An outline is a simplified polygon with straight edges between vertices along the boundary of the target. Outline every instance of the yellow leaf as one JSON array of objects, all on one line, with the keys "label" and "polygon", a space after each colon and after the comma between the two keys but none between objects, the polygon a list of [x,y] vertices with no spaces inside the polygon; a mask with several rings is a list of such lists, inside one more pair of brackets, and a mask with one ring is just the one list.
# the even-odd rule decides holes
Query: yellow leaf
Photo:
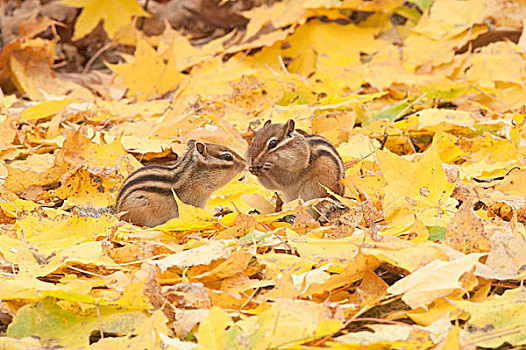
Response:
[{"label": "yellow leaf", "polygon": [[455,55],[454,48],[478,36],[487,30],[483,24],[485,6],[484,3],[477,0],[472,0],[460,2],[453,0],[445,0],[438,2],[431,7],[431,11],[423,17],[412,31],[411,35],[404,41],[404,60],[407,65],[412,68],[426,64],[432,64],[434,67],[451,61]]},{"label": "yellow leaf", "polygon": [[336,240],[311,238],[306,236],[294,237],[289,240],[289,244],[298,251],[300,257],[304,259],[309,259],[314,263],[318,261],[331,264],[331,271],[343,271],[347,265],[358,253],[358,248],[363,239],[357,235]]},{"label": "yellow leaf", "polygon": [[447,262],[436,260],[430,263],[406,277],[398,281],[386,290],[393,295],[398,295],[402,294],[402,300],[412,308],[415,308],[426,305],[438,298],[446,296],[458,289],[463,288],[459,280],[463,274],[472,270],[479,259],[479,258],[486,254],[477,253],[473,253],[461,257],[455,260]]},{"label": "yellow leaf", "polygon": [[[373,157],[375,150],[379,148],[379,144],[377,140],[368,137],[364,135],[351,135],[348,140],[337,147],[337,149],[342,158],[343,162],[348,162],[352,160],[363,159],[367,157]],[[372,160],[374,158],[368,158]]]},{"label": "yellow leaf", "polygon": [[392,44],[390,45],[386,45],[378,50],[371,61],[361,65],[356,65],[355,71],[360,73],[360,78],[365,82],[367,82],[378,89],[386,89],[395,83],[404,84],[411,84],[419,81],[420,80],[404,68],[403,62],[400,58],[400,48]]},{"label": "yellow leaf", "polygon": [[462,204],[457,213],[448,224],[446,235],[442,242],[444,244],[466,254],[474,252],[486,252],[490,251],[490,233],[485,231],[483,220],[473,212],[473,202],[468,200]]},{"label": "yellow leaf", "polygon": [[174,218],[163,224],[156,227],[157,230],[172,231],[180,231],[191,230],[195,231],[212,227],[213,226],[218,223],[218,219],[214,217],[211,213],[204,209],[183,203],[179,199],[174,191],[174,197],[177,203],[179,215],[179,218]]},{"label": "yellow leaf", "polygon": [[[289,72],[300,73],[306,75],[316,68],[322,73],[326,73],[335,76],[346,73],[345,67],[356,65],[360,60],[360,53],[371,53],[383,47],[384,43],[375,39],[375,35],[378,31],[378,28],[372,27],[360,27],[352,25],[347,25],[343,26],[335,23],[326,23],[319,21],[311,21],[298,28],[294,34],[289,37],[286,41],[291,44],[291,48],[284,50],[284,54],[295,59],[288,67]],[[357,45],[348,45],[349,40]]]},{"label": "yellow leaf", "polygon": [[[438,348],[437,346],[445,342],[453,328],[451,323],[447,317],[443,317],[427,327],[414,327],[414,325],[404,324],[389,325],[381,324],[371,324],[368,331],[351,332],[345,335],[337,337],[336,341],[343,346],[337,349],[345,350],[360,349],[425,349]],[[442,347],[441,349],[458,349],[458,344],[457,347],[446,348]]]},{"label": "yellow leaf", "polygon": [[70,98],[66,98],[61,100],[55,100],[46,102],[29,107],[22,113],[21,120],[36,120],[48,117],[57,113],[61,111],[64,107],[73,102],[77,102],[80,100]]},{"label": "yellow leaf", "polygon": [[486,263],[487,268],[481,269],[476,272],[477,276],[489,279],[497,279],[501,280],[525,278],[526,274],[522,267],[526,264],[526,255],[523,253],[526,248],[526,241],[516,233],[512,232],[511,228],[507,227],[502,233],[502,228],[497,228],[496,232],[491,236],[490,241],[491,246]]},{"label": "yellow leaf", "polygon": [[[150,101],[138,101],[131,104],[129,99],[122,99],[117,101],[97,101],[96,104],[99,107],[100,121],[106,121],[108,117],[121,121],[125,121],[131,119],[134,121],[134,127],[137,123],[136,116],[141,116],[158,117],[163,115],[170,106],[170,101],[165,99]],[[121,135],[122,130],[118,129],[114,135],[111,130],[106,134],[113,135],[115,138]],[[134,129],[133,136],[142,136],[136,132],[140,130]],[[150,135],[151,130],[145,130],[145,134]],[[124,136],[131,134],[127,133]]]},{"label": "yellow leaf", "polygon": [[164,52],[169,55],[173,53],[174,57],[172,62],[180,72],[203,61],[210,59],[224,49],[223,42],[227,38],[220,38],[217,40],[213,40],[205,45],[196,47],[190,43],[189,39],[185,37],[182,33],[169,26],[164,31],[158,47],[158,52]]},{"label": "yellow leaf", "polygon": [[4,279],[2,282],[2,287],[0,290],[0,297],[3,300],[23,300],[36,301],[42,299],[42,292],[61,290],[60,287],[52,283],[47,283],[31,277],[32,278],[21,276],[14,279]]},{"label": "yellow leaf", "polygon": [[407,316],[420,325],[428,326],[439,319],[446,317],[454,318],[460,316],[462,312],[456,307],[452,304],[448,298],[438,298],[428,306],[430,307],[422,307],[412,310],[406,311],[402,311],[403,314]]},{"label": "yellow leaf", "polygon": [[482,177],[503,176],[511,169],[516,166],[521,166],[520,155],[515,147],[509,140],[498,138],[488,133],[484,133],[483,135],[477,138],[473,139],[473,145],[468,150],[469,154],[466,158],[467,161],[458,167],[462,176],[468,179],[475,177]]},{"label": "yellow leaf", "polygon": [[[45,186],[60,181],[63,175],[67,172],[80,166],[85,166],[92,173],[104,176],[121,172],[128,172],[133,169],[132,165],[139,163],[132,157],[127,155],[120,143],[120,139],[117,139],[109,145],[105,144],[97,144],[90,138],[86,136],[87,129],[79,128],[75,133],[70,132],[61,150],[58,151],[53,162],[52,159],[54,157],[48,154],[35,156],[27,159],[33,159],[35,162],[21,162],[20,167],[8,166],[9,174],[5,182],[6,189],[15,192],[25,189],[32,185]],[[53,165],[49,166],[51,162]]]},{"label": "yellow leaf", "polygon": [[199,349],[226,349],[226,342],[224,338],[225,334],[225,329],[233,325],[233,322],[229,315],[221,308],[215,306],[210,309],[208,317],[201,322],[198,331],[198,339]]},{"label": "yellow leaf", "polygon": [[425,129],[423,128],[434,130],[434,127],[448,127],[452,129],[462,127],[473,129],[475,124],[475,118],[473,118],[469,112],[462,111],[458,110],[440,109],[429,108],[416,113],[409,118],[409,123],[413,120],[418,120],[419,129]]},{"label": "yellow leaf", "polygon": [[381,242],[376,242],[374,248],[365,247],[361,249],[363,254],[367,256],[373,256],[379,260],[383,261],[406,270],[412,272],[424,266],[437,259],[442,260],[447,259],[447,255],[442,246],[429,242],[410,242],[400,238],[387,235],[383,235]]},{"label": "yellow leaf", "polygon": [[24,214],[17,220],[16,227],[18,236],[24,235],[30,243],[44,255],[48,255],[58,250],[68,248],[76,244],[94,239],[99,236],[105,236],[110,234],[112,227],[118,223],[117,218],[107,215],[97,219],[90,217],[78,217],[65,214],[55,210],[50,210],[37,209]]},{"label": "yellow leaf", "polygon": [[50,191],[49,196],[64,199],[62,209],[68,209],[76,206],[88,208],[104,208],[115,204],[115,198],[122,181],[122,177],[112,176],[106,176],[98,174],[94,174],[84,167],[81,167],[67,174],[63,179],[63,185],[57,189]]},{"label": "yellow leaf", "polygon": [[201,246],[176,253],[162,259],[156,260],[155,263],[163,272],[169,268],[174,266],[179,268],[183,268],[198,265],[209,265],[212,261],[228,257],[230,254],[230,249],[226,248],[224,244],[217,241],[210,240]]},{"label": "yellow leaf", "polygon": [[[268,193],[264,188],[253,182],[243,183],[234,179],[228,184],[215,192],[211,197],[207,203],[207,208],[214,208],[218,206],[224,206],[233,208],[234,206],[242,212],[246,213],[255,207],[249,198],[254,198],[254,196],[260,196],[265,195]],[[269,211],[260,211],[260,213],[265,214],[274,212],[274,208],[268,202],[264,202],[270,206],[266,208],[271,210]]]},{"label": "yellow leaf", "polygon": [[[238,65],[230,66],[223,64],[222,59],[218,57],[213,58],[202,62],[192,68],[191,78],[183,83],[184,87],[184,95],[198,94],[205,98],[226,95],[231,95],[232,89],[230,82],[239,78],[243,75],[243,72]],[[214,81],[214,84],[210,84],[209,81]]]},{"label": "yellow leaf", "polygon": [[[10,118],[6,118],[2,122],[0,118],[0,151],[14,145],[12,143],[17,133],[17,131],[13,123],[14,120]],[[3,108],[1,104],[1,98],[0,101],[0,110],[7,110],[7,108]]]},{"label": "yellow leaf", "polygon": [[283,299],[279,299],[256,317],[249,318],[236,323],[247,335],[251,349],[261,349],[278,348],[283,345],[293,346],[293,344],[300,344],[318,336],[329,334],[336,331],[342,326],[342,322],[337,317],[331,317],[332,313],[328,313],[325,306],[310,301]]},{"label": "yellow leaf", "polygon": [[152,306],[144,294],[145,285],[147,281],[145,280],[138,280],[132,282],[125,287],[121,297],[115,301],[106,301],[102,304],[116,305],[120,306],[126,309],[130,309],[145,310]]},{"label": "yellow leaf", "polygon": [[256,209],[259,213],[264,215],[271,214],[275,212],[275,206],[263,195],[259,193],[249,193],[247,194],[242,194],[241,197],[244,202],[252,209]]},{"label": "yellow leaf", "polygon": [[118,76],[123,78],[125,84],[129,89],[127,96],[135,96],[141,100],[147,99],[157,94],[164,94],[177,88],[185,76],[177,71],[175,64],[175,58],[174,53],[170,51],[163,55],[159,53],[142,38],[138,38],[137,45],[134,57],[125,64],[107,64],[111,69],[116,72]]},{"label": "yellow leaf", "polygon": [[66,164],[62,164],[62,166],[52,166],[56,164],[53,156],[49,154],[37,155],[39,154],[32,154],[24,161],[11,163],[11,165],[7,165],[8,175],[5,182],[5,188],[13,192],[17,192],[33,185],[44,185],[52,183],[58,180],[65,171]]},{"label": "yellow leaf", "polygon": [[522,77],[526,75],[526,64],[522,58],[518,54],[520,51],[519,47],[512,43],[503,41],[499,42],[491,43],[483,48],[471,58],[470,67],[466,74],[466,78],[471,82],[483,88],[492,88],[497,87],[498,82],[505,82],[517,84],[524,89],[524,85]]},{"label": "yellow leaf", "polygon": [[526,335],[526,303],[524,303],[524,287],[521,287],[505,291],[502,296],[495,294],[488,300],[481,302],[473,302],[465,300],[458,300],[452,301],[454,305],[458,307],[463,311],[469,313],[470,317],[467,323],[473,331],[468,333],[469,336],[476,346],[487,348],[496,348],[506,342],[514,346],[519,346],[525,343]]},{"label": "yellow leaf", "polygon": [[267,275],[266,273],[267,278],[274,279],[280,275],[286,272],[300,274],[304,273],[312,269],[313,263],[310,259],[306,258],[301,258],[293,255],[285,254],[278,254],[271,252],[266,254],[258,255],[258,261],[266,265]]},{"label": "yellow leaf", "polygon": [[411,162],[388,151],[377,151],[376,153],[382,173],[388,185],[385,187],[384,210],[385,216],[389,221],[391,216],[396,214],[400,209],[405,207],[410,208],[416,213],[420,212],[426,215],[419,217],[425,224],[429,224],[430,219],[438,216],[447,215],[447,210],[453,204],[449,197],[453,191],[455,184],[448,182],[445,171],[443,167],[437,152],[426,152],[418,162]]},{"label": "yellow leaf", "polygon": [[428,150],[433,151],[438,153],[442,162],[447,163],[452,163],[457,160],[462,156],[466,155],[466,152],[459,147],[455,144],[458,138],[439,129],[435,134],[431,145]]},{"label": "yellow leaf", "polygon": [[265,25],[272,23],[274,28],[278,28],[298,22],[304,22],[306,12],[302,5],[305,1],[301,0],[290,0],[288,1],[274,3],[270,6],[261,6],[255,7],[249,11],[244,11],[243,15],[250,20],[247,26],[247,37],[250,38],[257,34]]},{"label": "yellow leaf", "polygon": [[494,89],[485,88],[480,90],[484,91],[479,95],[473,98],[474,103],[490,109],[497,113],[506,112],[512,109],[518,109],[523,105],[522,103],[526,97],[526,90],[523,86],[512,83],[499,83],[498,88]]},{"label": "yellow leaf", "polygon": [[77,40],[89,34],[99,23],[102,19],[104,22],[104,27],[107,32],[109,37],[113,38],[117,30],[130,22],[133,16],[144,16],[149,17],[148,13],[144,11],[137,1],[133,0],[64,0],[62,4],[73,7],[81,7],[83,9],[76,22],[73,40]]},{"label": "yellow leaf", "polygon": [[227,259],[215,267],[204,273],[194,276],[190,276],[193,278],[198,279],[203,281],[218,280],[231,277],[241,273],[245,271],[253,255],[247,252],[240,251],[236,251],[231,254]]},{"label": "yellow leaf", "polygon": [[22,93],[28,94],[30,99],[36,101],[40,100],[45,101],[51,96],[62,96],[67,95],[71,98],[77,98],[90,101],[95,98],[88,89],[70,81],[59,79],[52,70],[51,65],[55,57],[55,43],[39,38],[20,41],[14,41],[5,46],[0,54],[0,82],[6,83],[8,79],[10,84],[14,84],[18,90]]},{"label": "yellow leaf", "polygon": [[344,269],[341,273],[332,274],[329,278],[324,281],[320,281],[311,283],[308,289],[303,292],[302,297],[310,297],[316,295],[323,295],[327,293],[332,293],[333,291],[352,284],[363,277],[367,270],[377,268],[375,267],[381,263],[376,258],[372,257],[367,257],[359,252]]},{"label": "yellow leaf", "polygon": [[7,349],[29,350],[40,349],[44,349],[44,347],[41,343],[40,340],[34,337],[27,337],[19,339],[11,337],[0,337],[0,347]]},{"label": "yellow leaf", "polygon": [[425,226],[409,209],[403,209],[399,211],[398,215],[388,222],[379,232],[380,235],[402,236],[403,235],[408,237],[411,241],[416,242],[426,242],[429,236],[429,232]]}]

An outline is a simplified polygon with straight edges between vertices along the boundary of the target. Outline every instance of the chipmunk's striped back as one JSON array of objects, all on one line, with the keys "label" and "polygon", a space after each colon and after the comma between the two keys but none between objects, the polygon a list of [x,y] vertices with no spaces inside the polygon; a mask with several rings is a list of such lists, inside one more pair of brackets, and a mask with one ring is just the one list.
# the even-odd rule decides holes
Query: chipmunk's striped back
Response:
[{"label": "chipmunk's striped back", "polygon": [[324,137],[319,135],[314,134],[312,135],[306,135],[304,136],[307,140],[310,146],[311,152],[309,162],[311,165],[317,158],[325,156],[325,157],[329,157],[336,167],[338,169],[339,177],[342,178],[345,176],[345,166],[341,157],[336,149],[333,144]]},{"label": "chipmunk's striped back", "polygon": [[180,161],[174,165],[149,165],[139,169],[130,175],[123,184],[118,195],[116,207],[116,212],[121,214],[121,218],[138,225],[147,226],[156,226],[178,216],[178,209],[174,194],[184,203],[200,207],[204,207],[209,197],[214,191],[223,186],[235,177],[245,166],[245,160],[229,148],[220,145],[189,140],[187,144],[189,148]]},{"label": "chipmunk's striped back", "polygon": [[138,169],[127,178],[120,189],[117,200],[117,211],[120,211],[119,208],[126,200],[129,195],[135,191],[139,190],[168,196],[172,195],[172,191],[179,187],[186,181],[181,178],[193,172],[190,168],[195,166],[195,161],[192,161],[193,156],[192,152],[186,152],[184,156],[180,161],[173,165],[149,165]]}]

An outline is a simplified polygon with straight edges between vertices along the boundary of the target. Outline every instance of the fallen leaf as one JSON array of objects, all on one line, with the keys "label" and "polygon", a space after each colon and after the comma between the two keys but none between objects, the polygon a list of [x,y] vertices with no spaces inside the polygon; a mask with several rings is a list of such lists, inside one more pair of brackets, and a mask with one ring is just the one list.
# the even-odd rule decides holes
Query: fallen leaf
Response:
[{"label": "fallen leaf", "polygon": [[148,16],[148,13],[143,10],[137,2],[130,0],[118,0],[109,2],[97,0],[92,0],[86,1],[80,0],[64,0],[62,4],[73,7],[81,7],[82,11],[75,24],[75,28],[73,40],[77,40],[87,35],[98,25],[100,21],[103,21],[105,30],[112,39],[117,30],[129,22],[133,16]]},{"label": "fallen leaf", "polygon": [[482,219],[475,214],[472,209],[472,203],[468,201],[462,204],[454,218],[448,224],[446,235],[443,240],[443,243],[453,248],[466,254],[477,252],[486,252],[490,251],[490,242],[491,236],[485,231]]},{"label": "fallen leaf", "polygon": [[415,308],[426,305],[438,298],[445,296],[462,287],[459,279],[463,274],[472,270],[480,257],[484,255],[480,253],[473,253],[449,262],[435,260],[408,276],[398,281],[386,290],[387,292],[396,295],[402,294],[402,300],[412,308]]},{"label": "fallen leaf", "polygon": [[524,288],[523,287],[507,291],[502,295],[493,295],[489,300],[482,302],[475,302],[458,300],[453,303],[471,316],[468,322],[468,334],[473,344],[482,347],[497,347],[505,342],[509,343],[513,346],[518,346],[523,345],[526,341],[525,323],[526,307],[523,301]]},{"label": "fallen leaf", "polygon": [[173,254],[163,259],[158,260],[154,263],[164,272],[169,268],[175,266],[181,268],[197,265],[208,265],[213,261],[218,259],[228,257],[230,250],[220,242],[211,240],[206,243],[205,245],[192,249]]}]

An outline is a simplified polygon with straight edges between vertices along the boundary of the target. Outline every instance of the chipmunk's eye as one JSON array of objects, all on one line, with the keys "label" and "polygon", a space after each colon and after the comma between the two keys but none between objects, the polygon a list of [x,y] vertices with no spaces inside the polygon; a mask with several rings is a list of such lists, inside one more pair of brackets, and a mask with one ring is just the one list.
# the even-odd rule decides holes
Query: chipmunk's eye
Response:
[{"label": "chipmunk's eye", "polygon": [[277,145],[277,140],[273,139],[269,141],[268,148],[271,149],[276,147]]},{"label": "chipmunk's eye", "polygon": [[233,159],[233,157],[231,153],[225,153],[221,155],[221,158],[227,161],[232,161]]}]

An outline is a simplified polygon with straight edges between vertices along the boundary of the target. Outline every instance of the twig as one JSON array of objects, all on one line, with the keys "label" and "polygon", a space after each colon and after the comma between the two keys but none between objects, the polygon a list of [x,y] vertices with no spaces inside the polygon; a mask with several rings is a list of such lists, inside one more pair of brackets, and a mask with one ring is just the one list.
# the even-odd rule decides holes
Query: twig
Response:
[{"label": "twig", "polygon": [[338,330],[327,335],[322,338],[317,340],[314,344],[316,346],[320,346],[325,342],[335,335],[343,330],[352,322],[357,319],[357,317],[365,311],[369,307],[365,304],[357,313],[343,324]]},{"label": "twig", "polygon": [[508,335],[520,332],[526,327],[522,325],[517,325],[506,329],[501,329],[491,333],[487,334],[482,334],[478,337],[473,335],[473,339],[474,338],[479,338],[471,342],[464,344],[465,346],[474,345],[478,343]]},{"label": "twig", "polygon": [[133,265],[145,262],[151,261],[154,259],[169,256],[169,254],[161,254],[145,259],[137,260],[125,263],[118,264],[104,265],[104,267],[118,267],[122,266]]},{"label": "twig", "polygon": [[[276,234],[278,233],[274,233],[274,236],[280,240],[284,245],[285,246],[292,252],[293,250],[291,246],[278,235]],[[272,231],[268,226],[261,222],[258,222],[259,224],[265,228],[268,232]]]},{"label": "twig", "polygon": [[71,266],[70,266],[66,264],[66,267],[77,271],[80,272],[90,275],[102,278],[106,278],[107,276],[102,275],[94,273]]},{"label": "twig", "polygon": [[280,64],[281,67],[288,77],[289,75],[290,77],[290,74],[287,69],[284,63],[283,59],[281,55],[278,55],[278,60]]},{"label": "twig", "polygon": [[256,293],[258,292],[260,288],[255,288],[254,290],[248,298],[242,304],[239,308],[238,310],[241,314],[241,310],[254,298]]},{"label": "twig", "polygon": [[462,40],[457,46],[455,49],[456,50],[458,50],[464,46],[469,40],[468,38],[470,37],[474,27],[474,25],[471,25],[468,31],[465,36],[464,36]]},{"label": "twig", "polygon": [[427,95],[427,93],[424,93],[421,95],[407,106],[401,111],[397,114],[395,118],[392,119],[395,120],[404,115],[405,112]]},{"label": "twig", "polygon": [[82,72],[84,75],[89,70],[91,66],[98,57],[105,51],[114,46],[114,44],[113,42],[109,42],[97,50],[95,53],[89,60],[84,68]]},{"label": "twig", "polygon": [[398,321],[395,321],[377,318],[368,317],[364,317],[362,318],[357,318],[351,320],[353,321],[349,322],[349,324],[352,322],[359,321],[357,322],[364,321],[370,321],[379,323],[383,323],[395,325],[401,325],[410,327],[429,332],[429,330],[421,326],[417,325],[413,325]]},{"label": "twig", "polygon": [[98,302],[97,300],[96,304],[97,318],[98,316],[99,330],[101,339],[105,338],[104,337],[102,328],[102,324],[100,314]]},{"label": "twig", "polygon": [[479,88],[473,85],[473,89],[474,89],[480,93],[493,100],[501,104],[507,108],[513,113],[516,113],[516,111],[510,106],[494,97],[489,94],[485,92]]},{"label": "twig", "polygon": [[389,135],[387,132],[386,127],[384,127],[384,131],[383,138],[380,144],[380,148],[378,149],[383,150],[388,139]]},{"label": "twig", "polygon": [[363,156],[359,159],[349,161],[344,164],[345,168],[348,169],[358,163],[375,154],[375,152],[373,151],[367,155]]}]

